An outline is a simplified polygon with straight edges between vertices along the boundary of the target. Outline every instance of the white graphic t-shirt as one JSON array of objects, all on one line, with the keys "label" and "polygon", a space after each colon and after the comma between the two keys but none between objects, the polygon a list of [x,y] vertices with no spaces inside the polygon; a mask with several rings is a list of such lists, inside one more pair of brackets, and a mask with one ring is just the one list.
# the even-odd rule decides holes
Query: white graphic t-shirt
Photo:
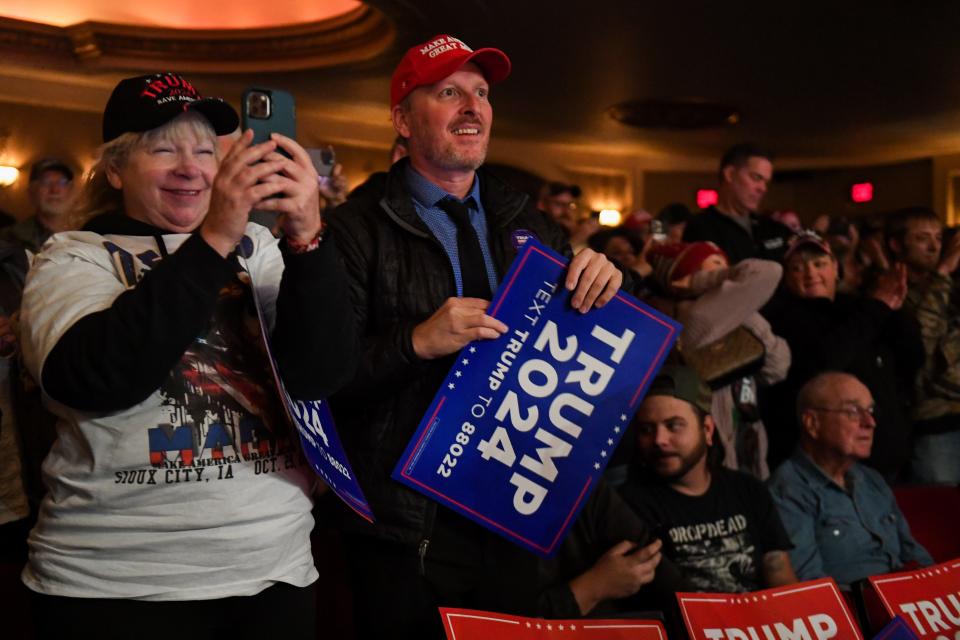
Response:
[{"label": "white graphic t-shirt", "polygon": [[[210,326],[185,352],[163,384],[147,400],[120,412],[102,415],[76,411],[50,400],[50,408],[58,417],[58,438],[42,468],[50,491],[42,505],[40,523],[30,535],[31,559],[22,576],[34,591],[60,596],[165,600],[205,599],[254,594],[278,581],[304,587],[316,579],[309,542],[314,475],[302,457],[295,434],[285,417],[272,380],[251,291],[251,276],[270,323],[283,265],[276,241],[263,227],[248,225],[246,242],[251,256],[222,290]],[[161,259],[153,237],[103,236],[85,231],[56,235],[35,262],[27,286],[23,314],[28,333],[24,358],[38,380],[46,357],[66,330],[79,318],[106,307]],[[165,250],[173,254],[189,235],[164,235]],[[30,288],[53,293],[41,299],[29,295]]]}]

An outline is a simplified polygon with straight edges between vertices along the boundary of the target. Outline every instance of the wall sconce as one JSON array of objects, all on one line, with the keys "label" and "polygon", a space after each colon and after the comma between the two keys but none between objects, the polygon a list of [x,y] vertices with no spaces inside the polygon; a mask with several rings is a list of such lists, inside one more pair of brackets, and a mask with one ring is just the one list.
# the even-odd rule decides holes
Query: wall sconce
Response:
[{"label": "wall sconce", "polygon": [[622,216],[618,210],[612,209],[604,209],[599,212],[599,216],[598,220],[600,225],[613,227],[620,224]]},{"label": "wall sconce", "polygon": [[12,166],[0,165],[0,187],[8,187],[16,181],[19,175],[19,170],[15,167]]}]

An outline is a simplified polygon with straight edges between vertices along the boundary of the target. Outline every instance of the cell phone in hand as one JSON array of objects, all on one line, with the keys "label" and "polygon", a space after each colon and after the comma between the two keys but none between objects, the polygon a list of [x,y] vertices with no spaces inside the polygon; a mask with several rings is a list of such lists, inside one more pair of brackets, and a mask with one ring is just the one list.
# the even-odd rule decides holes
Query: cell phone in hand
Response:
[{"label": "cell phone in hand", "polygon": [[329,178],[333,172],[336,162],[336,156],[334,150],[330,145],[321,148],[309,149],[307,151],[316,170],[319,177],[324,178]]},{"label": "cell phone in hand", "polygon": [[[250,129],[254,131],[253,145],[269,140],[272,133],[278,133],[296,140],[296,124],[295,101],[291,94],[283,90],[263,88],[249,88],[242,93],[241,108],[241,120],[243,130]],[[279,153],[290,157],[286,151],[278,148]]]},{"label": "cell phone in hand", "polygon": [[660,244],[667,242],[667,235],[664,228],[664,223],[660,220],[653,220],[651,223],[651,235],[654,242]]}]

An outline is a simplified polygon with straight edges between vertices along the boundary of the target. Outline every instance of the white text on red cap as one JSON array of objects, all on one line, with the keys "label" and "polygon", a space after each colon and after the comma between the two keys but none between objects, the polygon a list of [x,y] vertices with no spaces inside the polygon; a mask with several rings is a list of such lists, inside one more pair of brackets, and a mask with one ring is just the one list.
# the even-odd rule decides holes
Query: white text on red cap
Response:
[{"label": "white text on red cap", "polygon": [[421,55],[428,55],[428,57],[433,58],[445,52],[459,48],[468,52],[472,52],[472,49],[459,39],[452,37],[441,37],[427,44],[420,49]]}]

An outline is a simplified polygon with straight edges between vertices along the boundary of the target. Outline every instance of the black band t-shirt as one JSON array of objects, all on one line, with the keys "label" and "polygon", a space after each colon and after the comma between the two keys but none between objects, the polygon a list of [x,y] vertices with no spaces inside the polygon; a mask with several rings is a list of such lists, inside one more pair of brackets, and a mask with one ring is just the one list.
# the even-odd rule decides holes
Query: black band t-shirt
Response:
[{"label": "black band t-shirt", "polygon": [[757,479],[744,473],[722,469],[713,472],[710,488],[701,496],[689,496],[678,492],[649,474],[635,473],[619,491],[639,516],[649,523],[663,542],[663,553],[679,566],[685,577],[698,591],[730,593],[752,591],[765,588],[761,571],[763,555],[769,552],[789,550],[792,546],[767,489]]}]

